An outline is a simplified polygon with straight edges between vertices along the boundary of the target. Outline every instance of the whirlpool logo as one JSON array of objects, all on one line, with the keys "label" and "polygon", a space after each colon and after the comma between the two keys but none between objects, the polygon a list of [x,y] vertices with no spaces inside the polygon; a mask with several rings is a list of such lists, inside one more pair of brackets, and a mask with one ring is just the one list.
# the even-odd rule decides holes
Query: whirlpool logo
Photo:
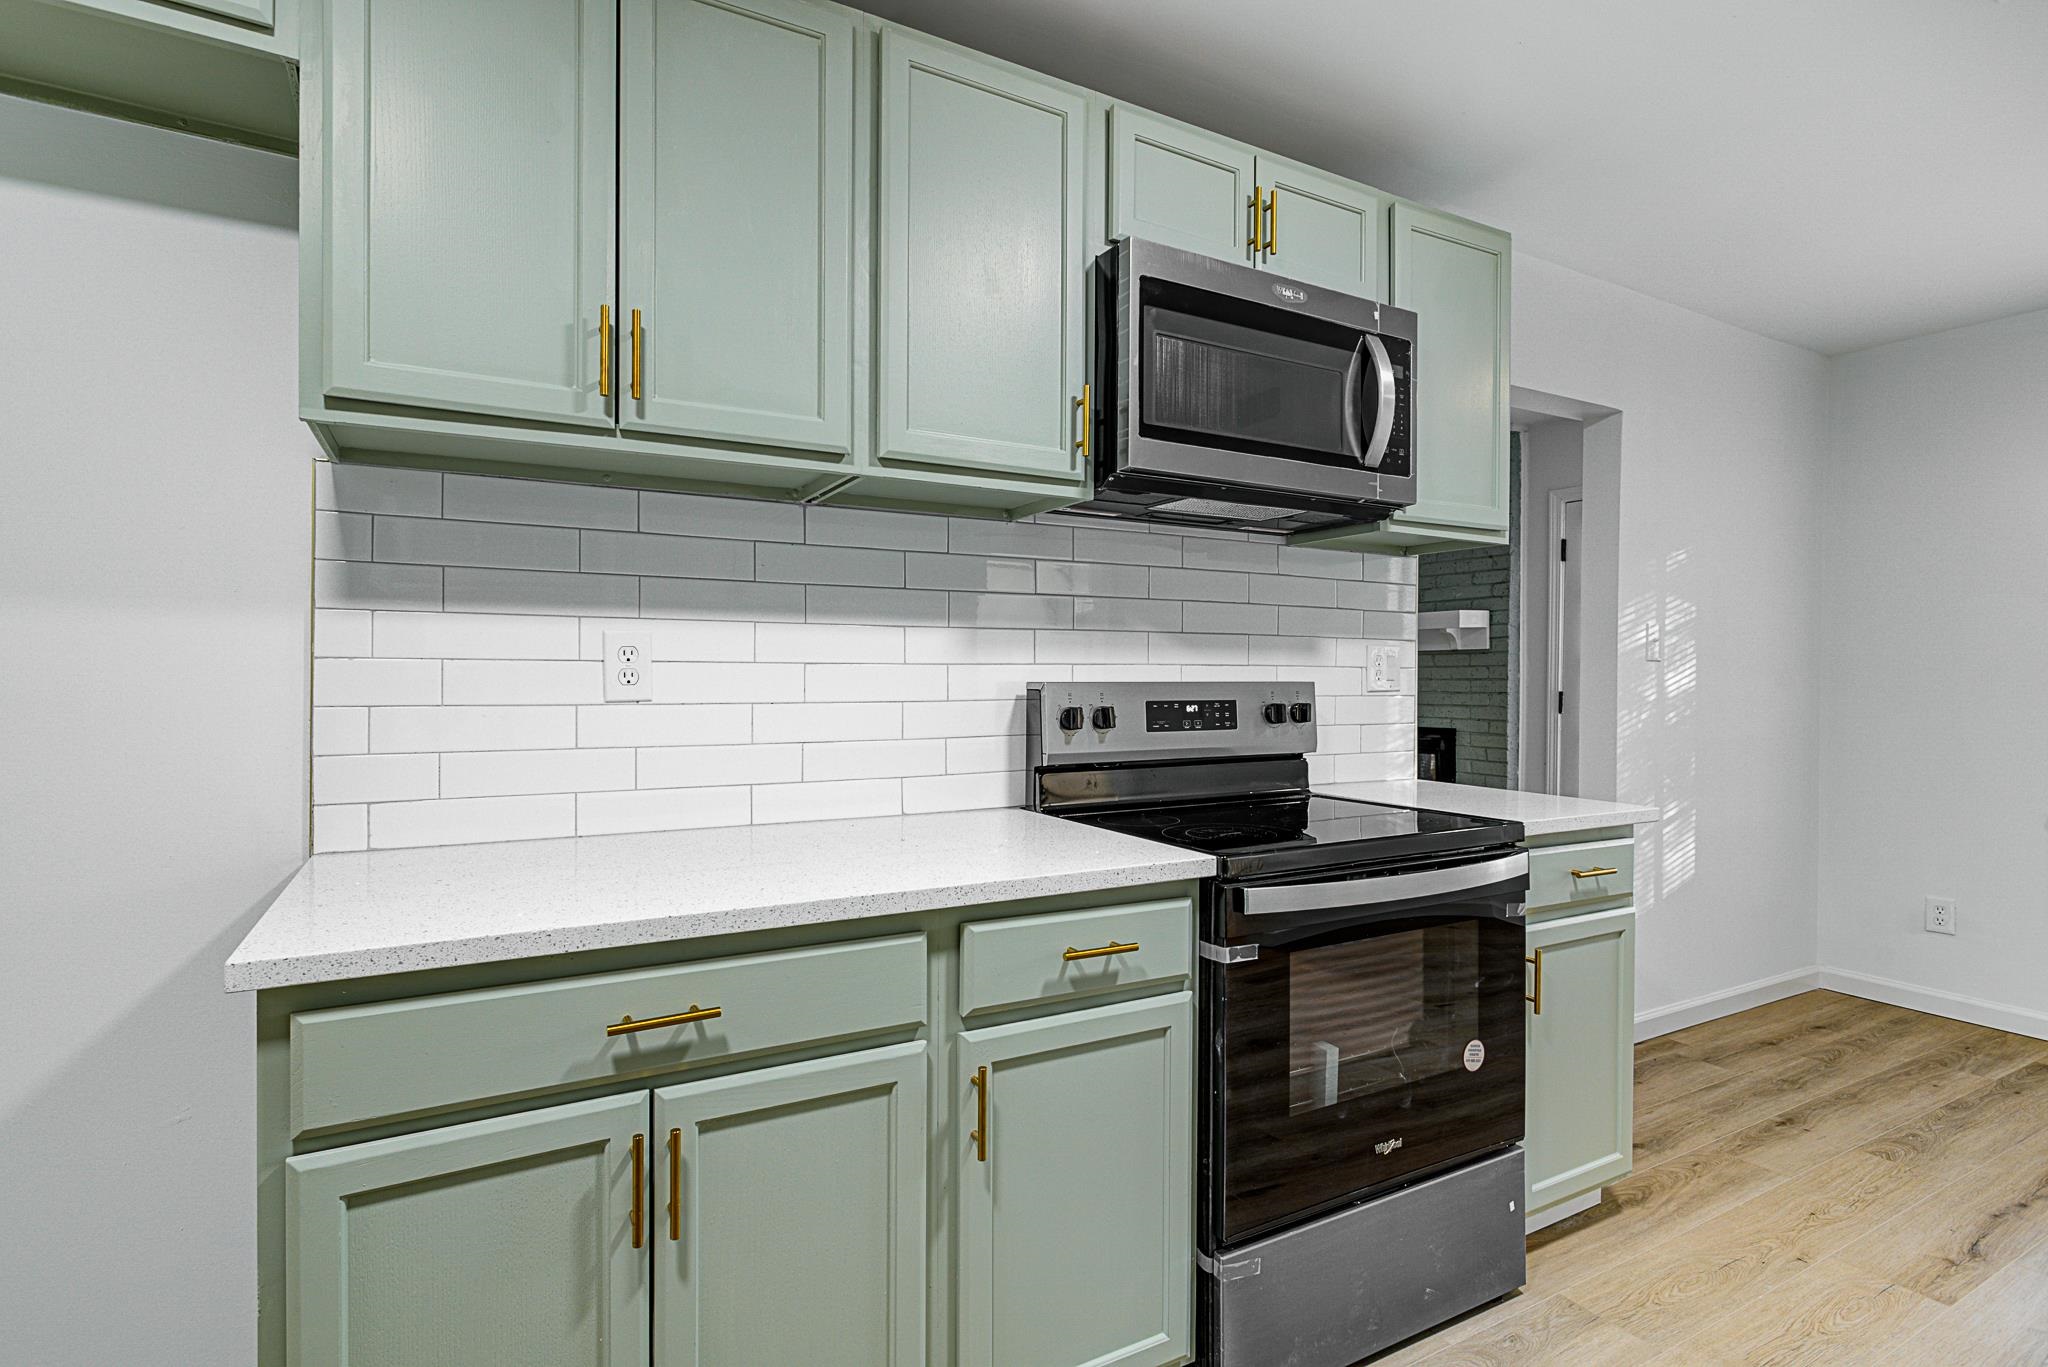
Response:
[{"label": "whirlpool logo", "polygon": [[1379,1156],[1388,1156],[1403,1146],[1404,1141],[1403,1137],[1396,1137],[1373,1145],[1374,1151]]},{"label": "whirlpool logo", "polygon": [[1275,283],[1271,287],[1273,293],[1282,300],[1297,304],[1306,302],[1308,296],[1305,290],[1293,285]]}]

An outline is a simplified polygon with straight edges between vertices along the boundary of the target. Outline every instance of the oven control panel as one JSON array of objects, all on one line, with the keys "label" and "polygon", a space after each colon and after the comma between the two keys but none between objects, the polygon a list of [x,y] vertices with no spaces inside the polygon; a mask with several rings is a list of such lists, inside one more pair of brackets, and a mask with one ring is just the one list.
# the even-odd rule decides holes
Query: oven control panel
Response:
[{"label": "oven control panel", "polygon": [[1026,696],[1027,763],[1032,767],[1203,758],[1304,755],[1316,749],[1317,708],[1313,684],[1301,681],[1243,682],[1116,681],[1030,684]]}]

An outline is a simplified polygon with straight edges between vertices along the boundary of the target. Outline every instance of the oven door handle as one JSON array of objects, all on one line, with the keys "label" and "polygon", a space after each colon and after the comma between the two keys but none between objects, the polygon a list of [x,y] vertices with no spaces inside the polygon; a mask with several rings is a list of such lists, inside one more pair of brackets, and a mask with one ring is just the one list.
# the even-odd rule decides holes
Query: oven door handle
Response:
[{"label": "oven door handle", "polygon": [[1375,470],[1379,468],[1388,448],[1397,400],[1397,390],[1390,357],[1384,345],[1376,335],[1366,332],[1362,339],[1373,359],[1378,381],[1378,403],[1375,416],[1373,432],[1362,462],[1365,468]]},{"label": "oven door handle", "polygon": [[1528,855],[1524,852],[1467,865],[1330,882],[1241,888],[1243,914],[1255,916],[1347,907],[1365,907],[1466,893],[1524,878],[1528,871]]}]

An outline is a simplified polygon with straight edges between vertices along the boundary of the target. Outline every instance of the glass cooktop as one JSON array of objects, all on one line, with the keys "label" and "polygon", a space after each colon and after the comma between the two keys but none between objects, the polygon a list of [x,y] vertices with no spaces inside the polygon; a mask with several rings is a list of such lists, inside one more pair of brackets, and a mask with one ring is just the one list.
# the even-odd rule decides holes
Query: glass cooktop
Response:
[{"label": "glass cooktop", "polygon": [[1519,826],[1488,819],[1312,794],[1302,796],[1114,808],[1062,815],[1127,834],[1214,855],[1226,861],[1225,872],[1252,872],[1259,868],[1367,862],[1513,842],[1522,836]]}]

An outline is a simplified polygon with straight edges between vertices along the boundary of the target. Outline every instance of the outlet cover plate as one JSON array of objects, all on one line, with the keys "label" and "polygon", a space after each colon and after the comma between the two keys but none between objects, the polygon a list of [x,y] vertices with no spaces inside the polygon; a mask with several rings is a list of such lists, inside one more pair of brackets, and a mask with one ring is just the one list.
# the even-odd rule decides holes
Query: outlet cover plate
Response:
[{"label": "outlet cover plate", "polygon": [[1957,899],[1948,897],[1930,897],[1925,898],[1924,929],[1930,933],[1957,935]]},{"label": "outlet cover plate", "polygon": [[1400,687],[1399,646],[1382,645],[1369,648],[1366,675],[1368,692],[1397,692]]},{"label": "outlet cover plate", "polygon": [[652,683],[651,632],[639,630],[608,630],[603,633],[603,659],[604,697],[606,702],[627,702],[650,701],[653,695]]}]

